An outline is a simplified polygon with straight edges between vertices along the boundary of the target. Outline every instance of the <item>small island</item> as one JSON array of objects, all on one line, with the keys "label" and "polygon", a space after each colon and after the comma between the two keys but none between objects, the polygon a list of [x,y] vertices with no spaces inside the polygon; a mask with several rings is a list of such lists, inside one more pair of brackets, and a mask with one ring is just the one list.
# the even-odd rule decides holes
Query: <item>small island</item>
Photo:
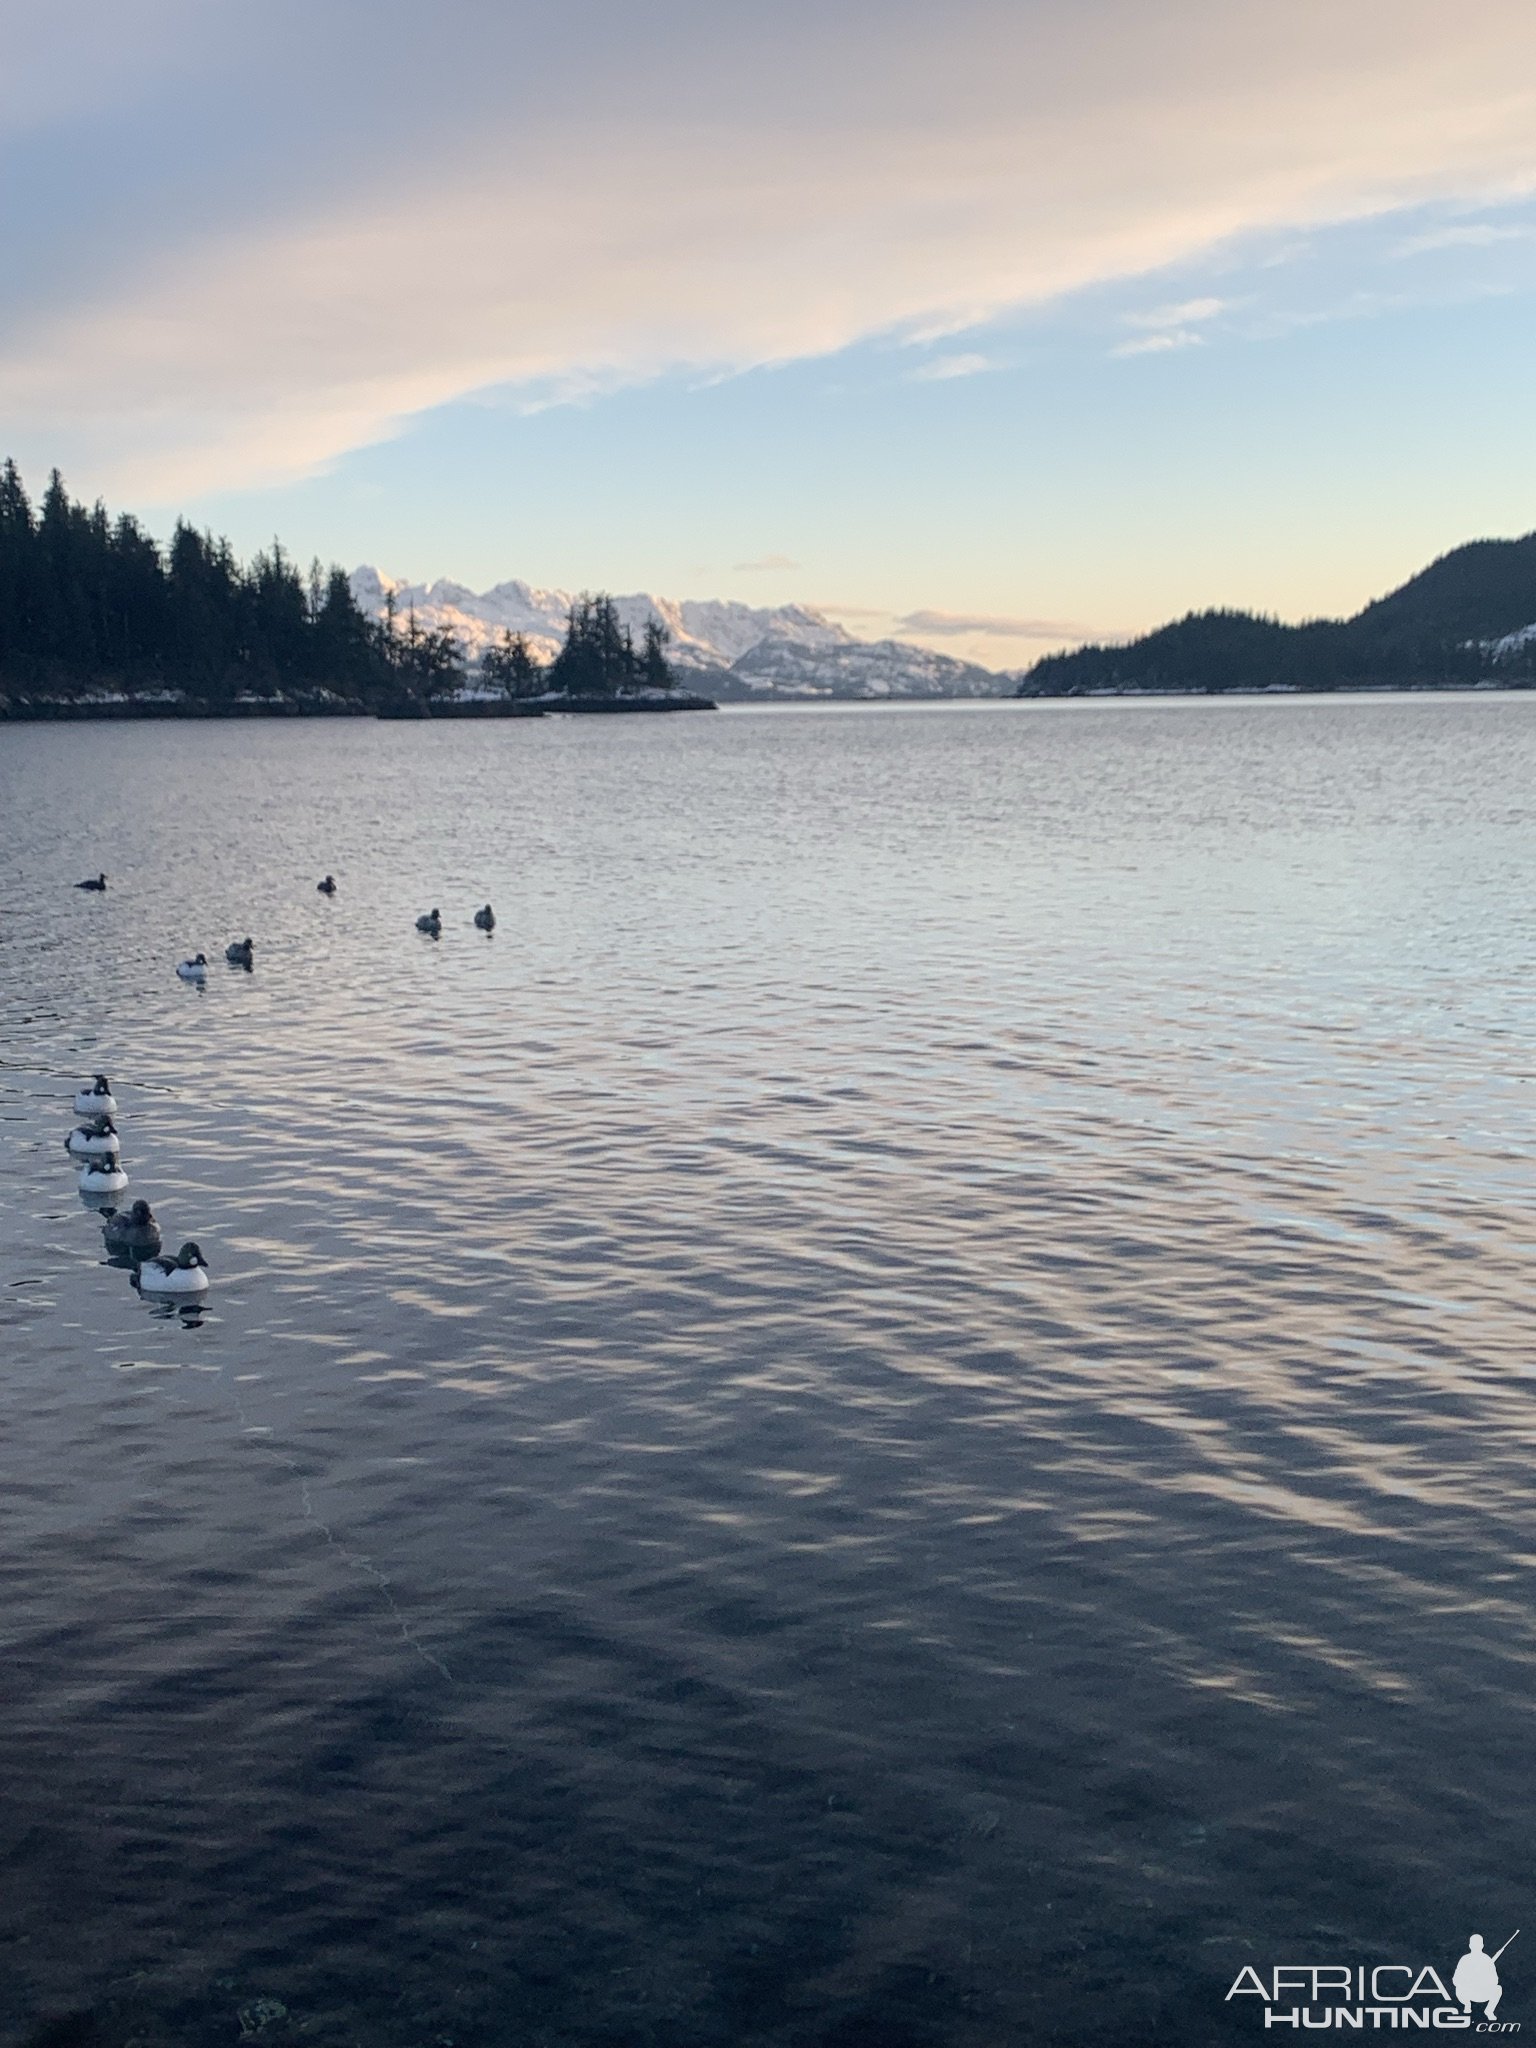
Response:
[{"label": "small island", "polygon": [[582,596],[569,607],[564,644],[546,667],[519,636],[505,635],[472,672],[455,636],[388,609],[379,622],[365,618],[340,567],[299,569],[278,541],[243,565],[227,543],[180,521],[164,550],[132,516],[73,501],[56,469],[36,510],[13,460],[0,468],[0,720],[353,716],[414,719],[715,710],[712,699],[682,689],[666,658],[667,629],[653,618],[638,649],[607,596]]}]

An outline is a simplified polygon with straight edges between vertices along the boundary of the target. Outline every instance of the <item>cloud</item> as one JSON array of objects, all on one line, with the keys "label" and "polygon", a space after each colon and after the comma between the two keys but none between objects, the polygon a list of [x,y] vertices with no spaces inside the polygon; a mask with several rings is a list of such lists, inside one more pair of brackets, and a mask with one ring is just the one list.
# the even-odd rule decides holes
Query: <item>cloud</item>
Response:
[{"label": "cloud", "polygon": [[759,558],[735,563],[732,568],[738,573],[793,572],[802,566],[799,562],[781,554],[768,554]]},{"label": "cloud", "polygon": [[991,371],[998,366],[981,353],[956,353],[933,358],[911,371],[908,382],[946,381],[969,377]]},{"label": "cloud", "polygon": [[1121,318],[1124,325],[1147,331],[1114,347],[1109,353],[1116,358],[1168,352],[1203,345],[1205,337],[1189,323],[1208,321],[1227,309],[1227,301],[1208,295],[1156,308],[1124,313]]},{"label": "cloud", "polygon": [[1093,637],[1089,629],[1072,623],[1042,618],[959,613],[941,610],[924,609],[911,612],[894,621],[900,629],[930,636],[956,636],[973,634],[1003,638],[1034,640],[1085,640]]},{"label": "cloud", "polygon": [[46,129],[71,116],[99,118],[100,110],[122,94],[144,89],[153,75],[181,71],[209,55],[207,11],[191,0],[73,0],[69,10],[8,8],[5,17],[6,59],[0,70],[0,137]]},{"label": "cloud", "polygon": [[1208,320],[1226,310],[1226,302],[1216,296],[1189,300],[1156,309],[1126,313],[1122,316],[1124,324],[1135,327],[1161,330],[1181,328],[1193,323]]},{"label": "cloud", "polygon": [[1188,329],[1177,329],[1172,331],[1147,335],[1120,344],[1110,351],[1113,357],[1126,357],[1165,352],[1203,345],[1204,337]]},{"label": "cloud", "polygon": [[1530,224],[1465,223],[1426,231],[1404,240],[1392,253],[1401,258],[1459,248],[1482,248],[1530,239],[1535,231]]},{"label": "cloud", "polygon": [[[59,87],[43,115],[0,119],[0,177],[25,199],[0,227],[0,412],[28,466],[62,459],[81,488],[166,500],[310,474],[430,408],[497,389],[548,405],[679,371],[714,374],[829,354],[868,336],[937,340],[1005,311],[1190,260],[1246,233],[1304,230],[1423,204],[1481,203],[1536,187],[1536,13],[1527,0],[1289,0],[1284,12],[1226,1],[955,0],[942,13],[917,0],[789,0],[771,12],[665,0],[641,12],[612,0],[438,0],[429,62],[405,0],[332,0],[318,12],[278,0],[260,15],[124,0],[124,20],[144,37],[108,118]],[[68,81],[79,36],[62,8],[30,33],[26,75]],[[1192,345],[1195,300],[1123,347],[1127,353]],[[379,120],[379,107],[409,108],[409,123]]]}]

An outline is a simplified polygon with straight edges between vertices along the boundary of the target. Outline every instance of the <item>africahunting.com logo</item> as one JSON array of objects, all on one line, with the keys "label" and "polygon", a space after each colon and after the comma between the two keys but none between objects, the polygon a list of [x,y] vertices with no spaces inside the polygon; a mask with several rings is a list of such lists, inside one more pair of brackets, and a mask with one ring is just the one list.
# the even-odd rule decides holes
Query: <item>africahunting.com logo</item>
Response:
[{"label": "africahunting.com logo", "polygon": [[1264,2029],[1365,2031],[1374,2029],[1463,2030],[1502,2035],[1520,2031],[1520,2022],[1496,2017],[1503,1994],[1497,1963],[1518,1933],[1518,1928],[1493,1955],[1487,1953],[1482,1935],[1474,1932],[1452,1973],[1449,1988],[1431,1965],[1276,1965],[1265,1977],[1251,1965],[1243,1967],[1226,1995],[1226,2002],[1250,1998],[1261,2000]]}]

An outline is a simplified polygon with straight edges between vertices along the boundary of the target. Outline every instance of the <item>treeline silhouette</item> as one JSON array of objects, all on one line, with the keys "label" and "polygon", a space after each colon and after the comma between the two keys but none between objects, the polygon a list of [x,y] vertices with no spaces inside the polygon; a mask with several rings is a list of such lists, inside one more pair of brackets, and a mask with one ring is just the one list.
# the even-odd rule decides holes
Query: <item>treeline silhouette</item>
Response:
[{"label": "treeline silhouette", "polygon": [[[363,616],[340,567],[299,569],[277,541],[243,565],[226,542],[180,522],[163,550],[134,517],[73,501],[56,469],[35,509],[13,460],[0,468],[0,700],[65,704],[116,696],[147,703],[167,699],[207,713],[277,705],[311,711],[429,712],[459,694],[467,679],[466,652],[451,631],[421,627],[413,612],[401,619],[391,601],[379,622]],[[558,694],[601,699],[650,688],[672,689],[664,626],[652,619],[638,651],[608,597],[578,599],[569,612],[565,645],[546,669],[520,636],[506,635],[481,661],[480,681],[510,699]]]},{"label": "treeline silhouette", "polygon": [[1042,658],[1025,673],[1018,693],[1028,697],[1118,690],[1212,692],[1283,688],[1309,692],[1379,687],[1447,687],[1492,684],[1521,688],[1536,684],[1536,634],[1516,645],[1504,644],[1536,622],[1536,533],[1516,540],[1472,542],[1441,557],[1407,583],[1347,620],[1317,620],[1295,625],[1237,610],[1213,610],[1189,615],[1122,646],[1094,645]]}]

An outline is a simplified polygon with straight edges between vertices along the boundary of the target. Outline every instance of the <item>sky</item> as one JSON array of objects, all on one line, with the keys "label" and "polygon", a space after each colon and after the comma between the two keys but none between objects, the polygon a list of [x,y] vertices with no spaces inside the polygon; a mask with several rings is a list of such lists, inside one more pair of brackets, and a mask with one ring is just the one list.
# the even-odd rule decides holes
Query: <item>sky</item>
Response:
[{"label": "sky", "polygon": [[1233,603],[1290,618],[1349,613],[1461,540],[1536,529],[1536,4],[1517,0],[783,0],[749,6],[726,0],[266,0],[0,0],[0,442],[37,490],[56,464],[76,494],[134,510],[160,535],[182,516],[251,552],[278,534],[293,554],[405,576],[817,604],[861,636],[896,635],[1001,669],[1086,638],[1129,635],[1196,606]]}]

